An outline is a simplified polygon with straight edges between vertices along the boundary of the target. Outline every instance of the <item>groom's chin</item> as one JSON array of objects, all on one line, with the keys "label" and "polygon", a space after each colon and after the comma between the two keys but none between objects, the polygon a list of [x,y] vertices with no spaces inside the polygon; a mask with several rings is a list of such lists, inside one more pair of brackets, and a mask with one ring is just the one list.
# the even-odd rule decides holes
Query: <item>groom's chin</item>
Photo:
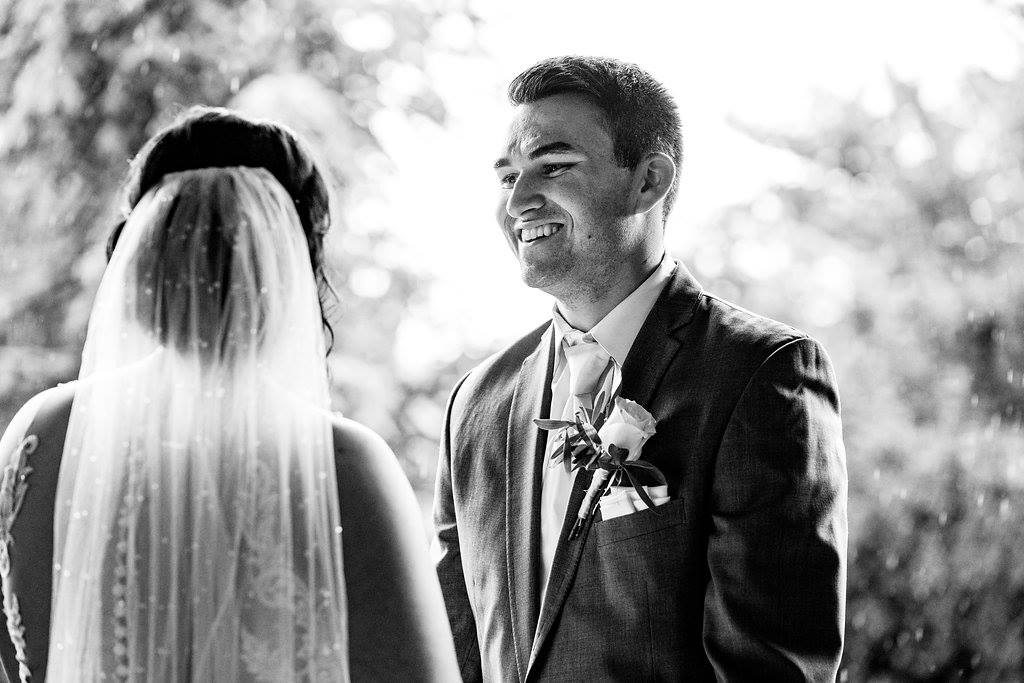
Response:
[{"label": "groom's chin", "polygon": [[530,264],[520,261],[520,265],[521,279],[528,287],[540,290],[550,294],[552,290],[557,288],[556,285],[561,280],[560,273],[552,272],[551,268],[542,268],[535,264]]},{"label": "groom's chin", "polygon": [[539,289],[543,286],[544,281],[540,274],[526,264],[520,263],[520,273],[523,283],[530,288]]}]

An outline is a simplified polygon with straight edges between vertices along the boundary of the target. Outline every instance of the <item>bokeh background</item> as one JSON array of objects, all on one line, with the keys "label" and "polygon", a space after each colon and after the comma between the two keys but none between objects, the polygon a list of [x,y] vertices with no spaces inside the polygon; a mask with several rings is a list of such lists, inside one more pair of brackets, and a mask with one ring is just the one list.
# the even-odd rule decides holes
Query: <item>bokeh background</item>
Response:
[{"label": "bokeh background", "polygon": [[310,139],[336,182],[336,221],[328,245],[331,272],[342,295],[330,365],[337,408],[381,433],[395,449],[426,510],[429,505],[444,400],[457,378],[479,360],[546,318],[551,301],[524,287],[492,219],[497,184],[490,168],[508,117],[503,88],[518,71],[546,55],[569,53],[603,54],[638,62],[678,96],[688,146],[679,201],[667,228],[670,250],[689,265],[706,288],[742,305],[801,327],[823,341],[838,369],[850,476],[850,558],[847,645],[841,679],[889,681],[1024,680],[1024,10],[1019,2],[873,0],[687,3],[570,1],[360,0],[8,0],[0,5],[0,427],[32,393],[76,375],[84,332],[127,162],[147,137],[192,103],[224,105],[285,121]]}]

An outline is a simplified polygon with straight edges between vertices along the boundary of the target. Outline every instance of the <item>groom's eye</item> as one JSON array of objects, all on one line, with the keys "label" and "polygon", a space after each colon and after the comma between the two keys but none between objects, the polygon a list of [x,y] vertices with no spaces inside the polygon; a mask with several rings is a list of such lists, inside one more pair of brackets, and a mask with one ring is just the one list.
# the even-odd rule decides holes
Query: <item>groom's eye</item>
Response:
[{"label": "groom's eye", "polygon": [[551,163],[549,164],[544,164],[542,168],[542,173],[546,176],[551,177],[559,175],[564,171],[571,167],[572,164],[566,163]]},{"label": "groom's eye", "polygon": [[501,187],[507,189],[511,189],[514,185],[518,175],[514,173],[510,173],[500,177],[500,181]]}]

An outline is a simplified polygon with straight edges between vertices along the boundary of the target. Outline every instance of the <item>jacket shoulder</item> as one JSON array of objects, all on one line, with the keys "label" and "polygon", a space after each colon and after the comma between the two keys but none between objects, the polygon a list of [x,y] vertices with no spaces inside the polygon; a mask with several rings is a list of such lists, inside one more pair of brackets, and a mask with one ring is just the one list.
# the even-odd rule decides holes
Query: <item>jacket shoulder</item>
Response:
[{"label": "jacket shoulder", "polygon": [[753,312],[710,293],[703,292],[699,307],[706,320],[709,335],[723,351],[745,357],[757,365],[782,348],[795,342],[806,340],[813,344],[818,344],[806,332],[787,324]]},{"label": "jacket shoulder", "polygon": [[655,307],[653,317],[662,319],[653,328],[660,329],[663,324],[682,341],[708,361],[722,361],[735,372],[741,372],[745,365],[757,367],[771,355],[789,344],[810,338],[806,333],[789,325],[751,311],[707,291],[678,260],[674,273]]},{"label": "jacket shoulder", "polygon": [[731,387],[736,391],[742,391],[749,381],[760,371],[776,373],[786,368],[809,368],[821,366],[821,372],[832,376],[831,362],[821,344],[802,330],[787,324],[753,312],[710,293],[701,292],[697,300],[693,317],[680,331],[689,341],[688,346],[698,353],[711,381],[721,388]]}]

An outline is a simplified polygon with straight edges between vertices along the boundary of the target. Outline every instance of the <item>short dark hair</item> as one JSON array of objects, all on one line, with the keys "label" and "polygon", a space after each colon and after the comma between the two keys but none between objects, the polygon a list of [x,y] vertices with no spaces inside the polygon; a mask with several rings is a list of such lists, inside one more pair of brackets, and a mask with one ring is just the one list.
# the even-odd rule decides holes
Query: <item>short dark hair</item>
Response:
[{"label": "short dark hair", "polygon": [[[562,94],[576,94],[587,98],[601,110],[612,136],[616,161],[623,167],[635,168],[644,156],[653,152],[666,153],[680,168],[683,158],[683,145],[680,120],[675,101],[662,84],[634,64],[610,58],[579,56],[561,56],[542,60],[519,74],[509,85],[508,96],[513,105],[532,103],[547,97]],[[664,215],[668,215],[677,194],[678,174],[666,197]]]},{"label": "short dark hair", "polygon": [[328,185],[306,144],[290,129],[274,121],[251,119],[226,108],[195,106],[182,113],[175,121],[148,140],[131,163],[124,191],[124,216],[115,226],[107,241],[107,259],[111,257],[129,214],[145,194],[167,174],[204,168],[241,166],[267,169],[292,197],[304,233],[319,295],[322,321],[333,342],[334,334],[326,312],[329,305],[337,302],[337,296],[324,269],[323,240],[330,226],[330,193]]}]

